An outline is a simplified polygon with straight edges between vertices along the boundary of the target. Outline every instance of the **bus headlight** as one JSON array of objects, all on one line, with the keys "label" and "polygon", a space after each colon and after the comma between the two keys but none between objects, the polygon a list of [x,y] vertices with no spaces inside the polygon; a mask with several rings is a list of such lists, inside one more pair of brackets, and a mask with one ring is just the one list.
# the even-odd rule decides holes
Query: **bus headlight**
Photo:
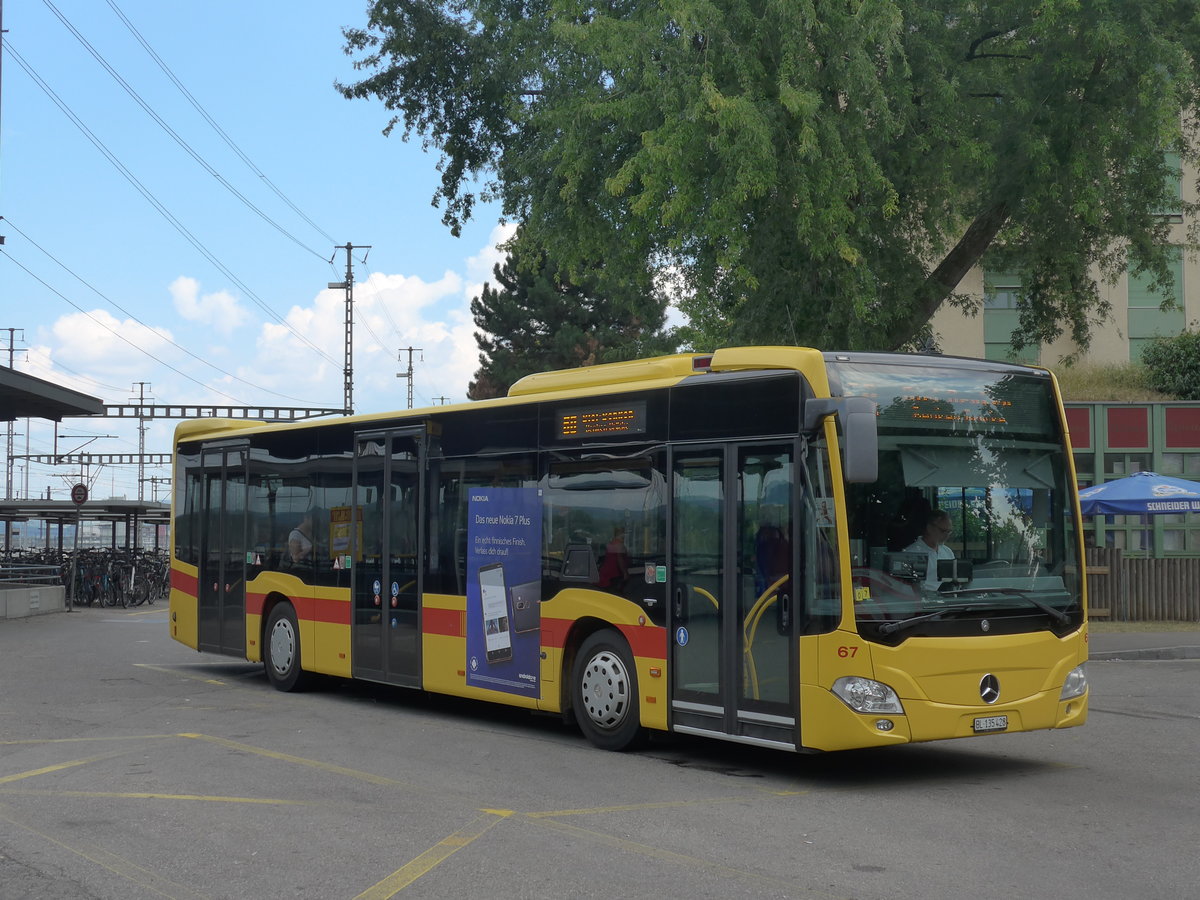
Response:
[{"label": "bus headlight", "polygon": [[1067,700],[1082,696],[1087,690],[1086,664],[1081,664],[1069,672],[1065,679],[1060,696],[1060,700]]},{"label": "bus headlight", "polygon": [[877,713],[904,714],[903,707],[895,691],[885,684],[860,676],[846,676],[836,680],[832,687],[832,692],[852,709],[862,713]]}]

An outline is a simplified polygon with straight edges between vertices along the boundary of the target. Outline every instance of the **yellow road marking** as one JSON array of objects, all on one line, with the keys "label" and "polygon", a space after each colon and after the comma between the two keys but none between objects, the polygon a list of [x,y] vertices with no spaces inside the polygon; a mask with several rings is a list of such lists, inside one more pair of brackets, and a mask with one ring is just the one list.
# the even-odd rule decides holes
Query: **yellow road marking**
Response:
[{"label": "yellow road marking", "polygon": [[0,740],[0,746],[13,745],[30,745],[64,743],[77,743],[115,741],[135,741],[155,739],[174,739],[179,736],[175,734],[151,734],[147,735],[109,736],[67,738]]},{"label": "yellow road marking", "polygon": [[381,776],[311,759],[269,750],[218,737],[194,733],[181,733],[176,737],[205,741],[231,749],[318,769],[335,774],[347,776],[373,784],[391,786],[415,787],[406,783]]},{"label": "yellow road marking", "polygon": [[0,789],[0,794],[30,796],[55,796],[88,798],[153,799],[271,805],[294,805],[299,806],[316,805],[316,801],[307,801],[264,798],[250,798],[244,797],[136,792],[108,792],[64,790]]},{"label": "yellow road marking", "polygon": [[58,764],[24,772],[0,777],[0,784],[5,784],[24,779],[80,766],[119,755],[125,751],[116,751],[82,759]]},{"label": "yellow road marking", "polygon": [[226,686],[226,682],[216,679],[206,678],[194,675],[174,669],[142,663],[134,663],[136,667],[147,669],[177,676],[191,680],[199,681],[203,683],[221,686]]},{"label": "yellow road marking", "polygon": [[16,818],[12,810],[0,805],[0,820],[25,830],[60,848],[83,858],[120,877],[125,878],[151,893],[174,900],[208,900],[207,896],[184,885],[175,883],[150,870],[140,866],[128,860],[97,847],[80,848],[71,846]]},{"label": "yellow road marking", "polygon": [[417,880],[451,855],[471,843],[497,824],[512,815],[512,810],[482,810],[483,814],[464,828],[452,834],[380,882],[358,895],[354,900],[386,900]]}]

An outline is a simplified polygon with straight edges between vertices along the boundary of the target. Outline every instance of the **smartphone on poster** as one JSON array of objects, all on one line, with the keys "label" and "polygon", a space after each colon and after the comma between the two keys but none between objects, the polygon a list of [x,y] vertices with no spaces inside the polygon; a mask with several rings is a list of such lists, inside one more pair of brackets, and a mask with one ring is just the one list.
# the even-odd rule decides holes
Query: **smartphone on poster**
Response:
[{"label": "smartphone on poster", "polygon": [[540,627],[540,610],[541,580],[517,585],[511,588],[510,595],[512,614],[512,631],[518,634],[538,631]]},{"label": "smartphone on poster", "polygon": [[482,566],[478,572],[487,662],[492,663],[512,659],[512,650],[508,596],[503,566],[500,562]]}]

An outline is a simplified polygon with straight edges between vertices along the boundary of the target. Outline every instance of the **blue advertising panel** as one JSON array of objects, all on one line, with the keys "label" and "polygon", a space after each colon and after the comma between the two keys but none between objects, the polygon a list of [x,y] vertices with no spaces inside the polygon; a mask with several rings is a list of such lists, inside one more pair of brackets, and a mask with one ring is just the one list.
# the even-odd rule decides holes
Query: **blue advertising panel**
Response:
[{"label": "blue advertising panel", "polygon": [[541,499],[537,488],[473,488],[469,497],[466,668],[467,685],[533,697],[539,697],[541,568]]}]

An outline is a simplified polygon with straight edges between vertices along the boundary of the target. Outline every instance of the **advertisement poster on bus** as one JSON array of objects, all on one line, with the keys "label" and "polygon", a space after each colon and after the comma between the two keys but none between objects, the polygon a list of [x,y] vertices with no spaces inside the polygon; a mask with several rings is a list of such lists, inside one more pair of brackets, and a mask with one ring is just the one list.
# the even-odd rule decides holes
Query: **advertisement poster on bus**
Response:
[{"label": "advertisement poster on bus", "polygon": [[541,558],[541,499],[536,489],[506,488],[474,488],[469,495],[466,669],[467,685],[526,696],[539,697]]}]

